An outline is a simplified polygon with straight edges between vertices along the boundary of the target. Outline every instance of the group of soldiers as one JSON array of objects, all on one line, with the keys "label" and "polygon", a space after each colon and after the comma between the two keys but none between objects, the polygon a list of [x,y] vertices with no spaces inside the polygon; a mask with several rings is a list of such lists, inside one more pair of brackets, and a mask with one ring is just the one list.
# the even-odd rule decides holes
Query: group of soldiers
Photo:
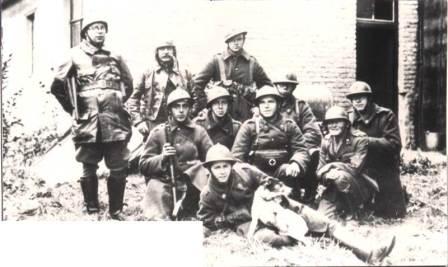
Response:
[{"label": "group of soldiers", "polygon": [[[394,240],[370,253],[341,232],[334,222],[334,218],[355,218],[359,210],[372,208],[378,216],[403,217],[407,213],[399,175],[399,154],[401,147],[397,118],[391,110],[377,105],[373,102],[373,93],[368,83],[357,81],[349,88],[347,96],[353,106],[350,112],[338,106],[329,107],[320,128],[309,104],[292,94],[299,82],[293,73],[271,80],[256,59],[244,50],[247,32],[234,30],[225,37],[226,49],[214,56],[200,72],[194,75],[180,68],[175,44],[169,41],[161,43],[155,48],[155,66],[142,74],[134,84],[131,74],[122,57],[107,49],[104,44],[108,28],[107,22],[100,19],[85,20],[81,33],[82,42],[72,49],[70,55],[57,69],[51,91],[65,110],[73,116],[73,138],[76,149],[76,160],[83,165],[80,183],[84,199],[84,209],[88,214],[99,212],[97,167],[103,157],[110,174],[107,180],[110,218],[123,220],[123,202],[130,155],[128,145],[133,125],[144,138],[138,166],[147,183],[143,204],[145,217],[149,220],[171,220],[182,217],[200,219],[208,231],[227,228],[247,234],[247,223],[251,221],[250,210],[256,188],[274,179],[292,188],[292,192],[288,197],[291,209],[302,214],[311,231],[326,232],[349,247],[362,259],[382,259],[390,253]],[[257,230],[257,238],[272,245],[290,245],[290,239],[278,233],[274,225]],[[316,211],[304,204],[312,204],[316,198],[318,185],[324,188]]]}]

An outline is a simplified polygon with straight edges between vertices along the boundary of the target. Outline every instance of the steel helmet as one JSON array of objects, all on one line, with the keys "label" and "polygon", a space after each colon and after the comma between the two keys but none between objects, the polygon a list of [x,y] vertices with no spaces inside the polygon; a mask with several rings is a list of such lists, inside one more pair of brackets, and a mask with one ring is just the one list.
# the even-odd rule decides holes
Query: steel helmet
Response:
[{"label": "steel helmet", "polygon": [[225,43],[228,43],[230,40],[231,39],[236,36],[242,34],[245,36],[247,35],[247,31],[242,30],[238,29],[232,29],[227,35],[226,33],[225,39]]},{"label": "steel helmet", "polygon": [[334,106],[330,108],[329,108],[326,113],[325,116],[324,123],[327,123],[328,121],[335,120],[344,120],[348,122],[350,122],[349,119],[348,114],[344,108],[339,106]]},{"label": "steel helmet", "polygon": [[213,162],[223,161],[227,161],[232,163],[236,162],[236,160],[233,156],[229,149],[225,146],[220,144],[221,143],[218,143],[209,148],[209,149],[206,156],[206,160],[203,164],[205,167],[209,167]]},{"label": "steel helmet", "polygon": [[257,103],[262,97],[269,96],[274,96],[279,102],[282,98],[280,94],[277,89],[277,88],[274,87],[269,85],[265,85],[256,91],[256,95],[255,99]]},{"label": "steel helmet", "polygon": [[371,87],[365,82],[361,81],[357,81],[353,83],[349,89],[347,94],[346,95],[347,98],[349,98],[355,95],[371,95],[372,93]]},{"label": "steel helmet", "polygon": [[103,19],[101,19],[97,17],[89,17],[87,18],[82,20],[82,24],[81,37],[83,39],[85,38],[85,34],[90,26],[95,23],[101,23],[105,25],[106,31],[107,33],[108,31],[108,23]]},{"label": "steel helmet", "polygon": [[214,86],[206,91],[207,97],[207,106],[210,106],[214,100],[216,100],[219,98],[228,98],[229,102],[232,99],[227,89],[224,88],[220,86]]},{"label": "steel helmet", "polygon": [[300,83],[297,80],[297,75],[293,73],[288,73],[284,75],[280,75],[273,80],[273,82],[274,84],[285,83],[297,85]]},{"label": "steel helmet", "polygon": [[175,102],[181,100],[189,100],[190,103],[192,99],[190,95],[186,90],[181,88],[182,87],[177,87],[176,89],[171,92],[168,96],[167,101],[167,107],[168,107]]}]

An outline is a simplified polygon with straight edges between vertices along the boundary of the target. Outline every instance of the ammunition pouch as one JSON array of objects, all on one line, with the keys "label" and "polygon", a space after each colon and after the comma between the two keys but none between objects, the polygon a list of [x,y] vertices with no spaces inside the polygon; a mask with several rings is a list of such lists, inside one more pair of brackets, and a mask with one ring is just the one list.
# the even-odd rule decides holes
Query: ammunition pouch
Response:
[{"label": "ammunition pouch", "polygon": [[289,162],[290,157],[289,152],[285,149],[267,149],[265,150],[258,150],[252,153],[252,161],[251,159],[252,164],[256,166],[260,169],[267,172],[274,172],[283,164]]}]

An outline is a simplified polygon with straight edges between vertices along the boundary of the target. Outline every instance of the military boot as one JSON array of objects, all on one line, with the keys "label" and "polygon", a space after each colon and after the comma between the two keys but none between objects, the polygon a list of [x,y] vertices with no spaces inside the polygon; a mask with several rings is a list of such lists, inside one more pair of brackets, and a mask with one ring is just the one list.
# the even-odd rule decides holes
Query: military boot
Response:
[{"label": "military boot", "polygon": [[385,258],[389,255],[394,247],[395,243],[395,236],[393,236],[389,242],[373,249],[367,249],[365,245],[369,243],[356,237],[355,238],[353,233],[348,232],[340,227],[337,227],[329,234],[334,238],[340,242],[345,246],[352,250],[353,253],[361,260],[369,264],[380,265]]},{"label": "military boot", "polygon": [[84,210],[89,214],[95,213],[99,212],[98,190],[98,177],[94,176],[92,177],[81,177],[80,182],[81,187],[84,199],[84,206],[83,210]]},{"label": "military boot", "polygon": [[109,197],[109,213],[112,219],[117,220],[124,220],[122,213],[124,195],[126,180],[124,179],[114,179],[109,178],[107,182],[108,193]]}]

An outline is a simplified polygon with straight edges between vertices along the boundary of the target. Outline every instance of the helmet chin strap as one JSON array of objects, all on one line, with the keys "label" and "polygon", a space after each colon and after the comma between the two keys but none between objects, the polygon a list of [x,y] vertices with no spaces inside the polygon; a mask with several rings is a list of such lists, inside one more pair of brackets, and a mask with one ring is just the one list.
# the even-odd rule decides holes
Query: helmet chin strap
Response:
[{"label": "helmet chin strap", "polygon": [[103,47],[104,43],[104,41],[102,42],[96,42],[91,38],[90,37],[87,33],[86,35],[86,38],[89,43],[94,46],[98,48],[99,48]]}]

